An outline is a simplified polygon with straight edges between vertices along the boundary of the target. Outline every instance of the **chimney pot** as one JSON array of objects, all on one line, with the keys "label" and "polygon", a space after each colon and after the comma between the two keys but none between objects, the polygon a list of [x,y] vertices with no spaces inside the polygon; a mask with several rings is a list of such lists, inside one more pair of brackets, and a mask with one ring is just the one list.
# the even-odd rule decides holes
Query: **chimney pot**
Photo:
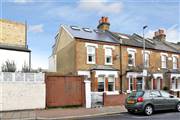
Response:
[{"label": "chimney pot", "polygon": [[108,17],[102,16],[100,20],[99,21],[99,25],[97,27],[98,29],[103,30],[109,30],[110,23],[109,22]]},{"label": "chimney pot", "polygon": [[159,35],[160,35],[164,34],[164,30],[160,29],[159,30]]},{"label": "chimney pot", "polygon": [[159,34],[159,32],[157,30],[154,34],[154,36],[158,36]]}]

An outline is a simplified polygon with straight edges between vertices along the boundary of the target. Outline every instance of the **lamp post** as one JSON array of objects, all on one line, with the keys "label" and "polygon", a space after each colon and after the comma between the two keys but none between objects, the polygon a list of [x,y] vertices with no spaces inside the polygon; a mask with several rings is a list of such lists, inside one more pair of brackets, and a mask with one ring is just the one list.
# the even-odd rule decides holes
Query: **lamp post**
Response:
[{"label": "lamp post", "polygon": [[144,38],[145,34],[144,36],[144,30],[149,26],[146,25],[144,26],[143,27],[143,87],[142,88],[144,91],[145,87],[145,78],[147,75],[147,70],[145,68],[145,61],[146,63],[145,58],[145,36]]}]

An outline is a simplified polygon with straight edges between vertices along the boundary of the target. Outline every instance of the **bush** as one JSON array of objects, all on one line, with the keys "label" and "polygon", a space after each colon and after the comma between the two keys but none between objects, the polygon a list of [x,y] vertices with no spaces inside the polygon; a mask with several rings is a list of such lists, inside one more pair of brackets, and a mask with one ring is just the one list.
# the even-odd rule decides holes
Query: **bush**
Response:
[{"label": "bush", "polygon": [[170,89],[166,86],[164,86],[163,89],[164,91],[168,91]]},{"label": "bush", "polygon": [[14,62],[15,61],[11,61],[11,62],[8,60],[6,61],[5,62],[2,66],[2,68],[1,66],[2,72],[15,72],[16,70],[16,66]]},{"label": "bush", "polygon": [[22,67],[22,72],[30,72],[30,70],[29,66],[25,63]]}]

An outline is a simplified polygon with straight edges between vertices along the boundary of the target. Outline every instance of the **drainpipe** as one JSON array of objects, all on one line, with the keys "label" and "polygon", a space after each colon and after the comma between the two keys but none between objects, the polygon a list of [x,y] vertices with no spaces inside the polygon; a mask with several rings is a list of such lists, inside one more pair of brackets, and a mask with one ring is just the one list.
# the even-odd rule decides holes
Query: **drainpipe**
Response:
[{"label": "drainpipe", "polygon": [[122,76],[122,69],[123,71],[122,66],[122,41],[120,39],[120,87],[121,93],[123,93],[123,89],[122,86],[123,88],[122,82],[123,84],[122,79],[123,81]]}]

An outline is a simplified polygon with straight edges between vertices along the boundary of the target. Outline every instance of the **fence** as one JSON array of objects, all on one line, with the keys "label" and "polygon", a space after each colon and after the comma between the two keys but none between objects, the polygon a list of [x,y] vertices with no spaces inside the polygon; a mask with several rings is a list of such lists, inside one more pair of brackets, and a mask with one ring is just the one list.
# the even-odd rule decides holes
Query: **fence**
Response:
[{"label": "fence", "polygon": [[0,72],[0,111],[20,110],[27,109],[45,108],[45,88],[44,77],[45,79],[44,73],[22,73],[16,72],[18,73],[4,72]]},{"label": "fence", "polygon": [[75,105],[79,105],[83,106],[85,103],[85,94],[84,77],[80,76],[68,76],[52,75],[48,74],[47,73],[45,82],[46,84],[46,103],[47,107],[67,106]]},{"label": "fence", "polygon": [[34,83],[44,83],[44,73],[29,73],[13,72],[0,72],[0,82],[12,82],[10,83],[15,82],[15,83],[22,82],[29,83],[27,82]]}]

